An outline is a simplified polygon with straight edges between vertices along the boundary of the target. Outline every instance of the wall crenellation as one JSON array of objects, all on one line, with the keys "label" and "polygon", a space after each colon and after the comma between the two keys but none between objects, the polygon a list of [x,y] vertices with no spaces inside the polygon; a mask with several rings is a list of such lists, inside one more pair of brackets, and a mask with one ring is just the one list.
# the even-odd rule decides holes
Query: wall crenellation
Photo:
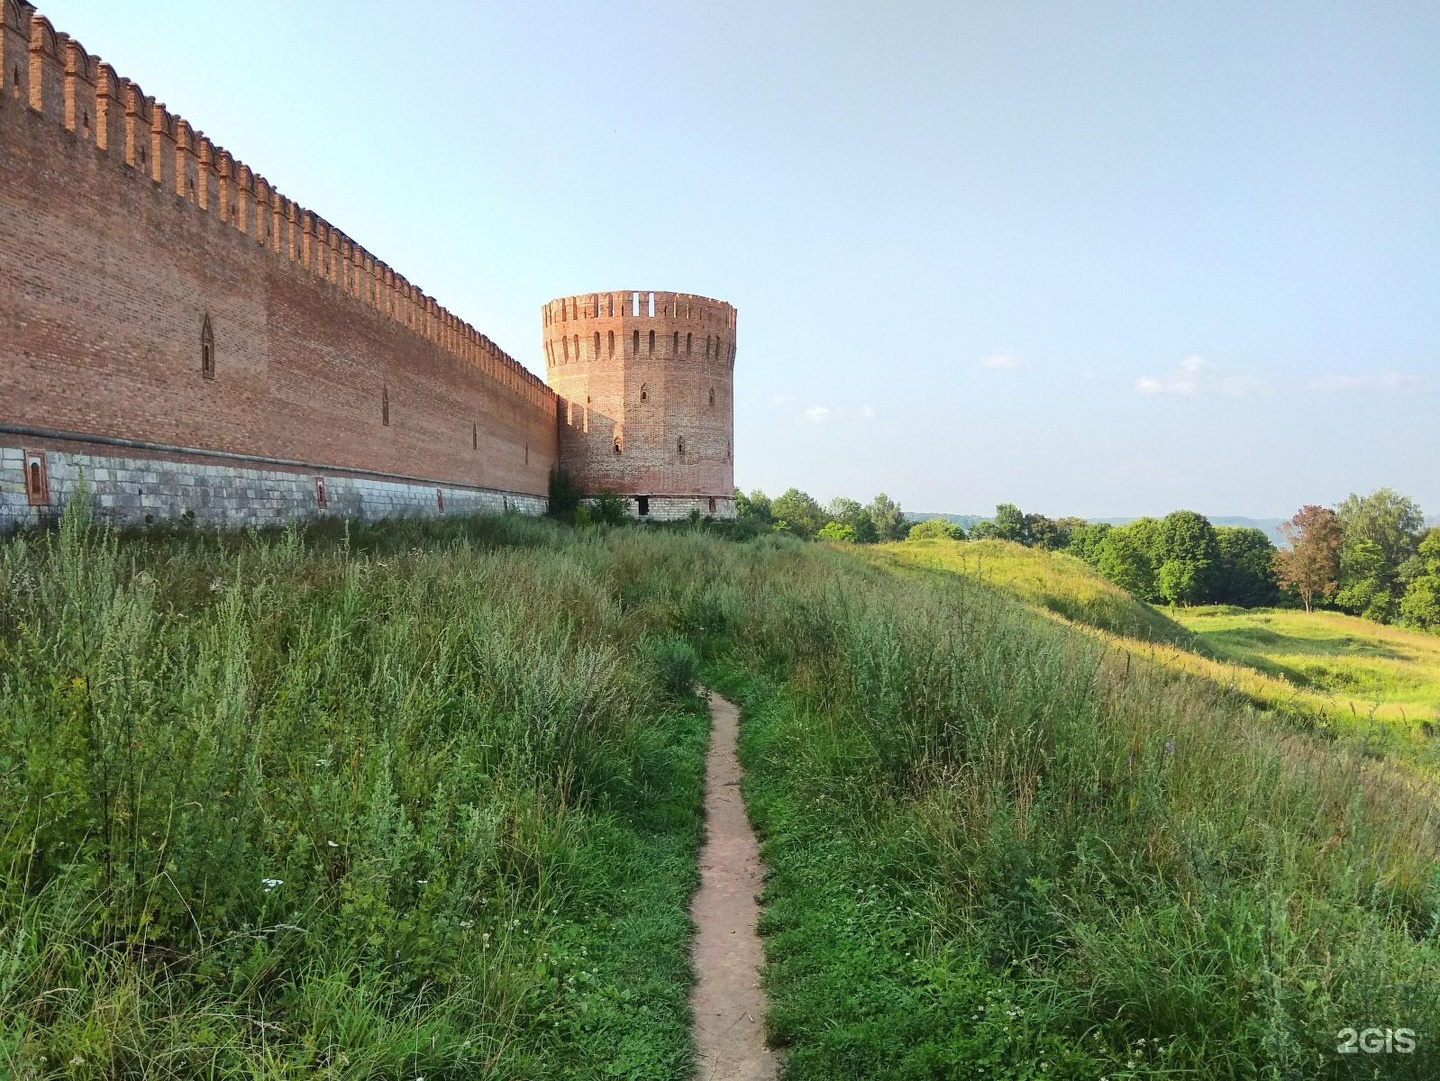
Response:
[{"label": "wall crenellation", "polygon": [[395,322],[539,405],[553,407],[555,396],[546,384],[467,322],[461,320],[329,222],[283,195],[264,177],[102,61],[22,0],[0,0],[0,109],[21,105],[82,143],[88,143],[113,162],[254,243],[281,261]]}]

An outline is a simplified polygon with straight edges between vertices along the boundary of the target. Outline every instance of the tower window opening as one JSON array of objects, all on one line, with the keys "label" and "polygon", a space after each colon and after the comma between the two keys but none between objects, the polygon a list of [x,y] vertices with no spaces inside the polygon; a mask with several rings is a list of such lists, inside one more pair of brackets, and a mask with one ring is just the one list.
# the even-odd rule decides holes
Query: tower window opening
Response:
[{"label": "tower window opening", "polygon": [[478,423],[472,423],[472,450],[478,450]]},{"label": "tower window opening", "polygon": [[316,495],[317,505],[322,508],[328,507],[328,499],[325,485],[325,481],[323,477],[316,477]]},{"label": "tower window opening", "polygon": [[613,317],[615,313],[615,299],[612,293],[608,298],[608,316]]},{"label": "tower window opening", "polygon": [[568,337],[563,337],[562,340],[563,362],[568,363],[570,358],[569,349],[569,341]]},{"label": "tower window opening", "polygon": [[640,351],[640,333],[638,329],[632,332],[632,356],[638,356]]},{"label": "tower window opening", "polygon": [[648,384],[642,383],[639,397],[641,402],[648,401]]},{"label": "tower window opening", "polygon": [[693,353],[693,333],[687,333],[686,340],[686,354],[689,355]]},{"label": "tower window opening", "polygon": [[614,331],[612,330],[608,332],[608,355],[613,358],[615,354],[615,338]]},{"label": "tower window opening", "polygon": [[390,426],[390,403],[388,393],[388,384],[382,383],[382,426]]},{"label": "tower window opening", "polygon": [[683,436],[680,436],[677,440],[677,453],[682,456],[685,454],[685,440]]},{"label": "tower window opening", "polygon": [[207,313],[202,320],[201,346],[202,377],[208,379],[214,379],[215,346],[213,331],[209,315]]},{"label": "tower window opening", "polygon": [[713,387],[709,389],[708,400],[709,407],[714,407],[715,403],[715,392]]},{"label": "tower window opening", "polygon": [[578,363],[582,359],[581,354],[580,337],[577,333],[574,337],[574,351],[575,359]]},{"label": "tower window opening", "polygon": [[648,340],[648,352],[653,355],[655,348],[655,332],[653,329],[649,331]]},{"label": "tower window opening", "polygon": [[717,507],[717,503],[716,498],[712,496],[708,499],[709,512],[712,516],[716,513]]},{"label": "tower window opening", "polygon": [[622,454],[622,444],[620,436],[615,436],[613,442],[613,453],[618,456]]},{"label": "tower window opening", "polygon": [[601,314],[601,299],[600,294],[594,294],[594,316],[598,318]]},{"label": "tower window opening", "polygon": [[648,516],[650,511],[649,504],[649,496],[639,496],[637,499],[637,512],[639,516]]},{"label": "tower window opening", "polygon": [[594,332],[594,358],[598,360],[601,354],[601,336],[599,331]]},{"label": "tower window opening", "polygon": [[679,336],[678,331],[673,332],[672,347],[672,355],[679,355]]}]

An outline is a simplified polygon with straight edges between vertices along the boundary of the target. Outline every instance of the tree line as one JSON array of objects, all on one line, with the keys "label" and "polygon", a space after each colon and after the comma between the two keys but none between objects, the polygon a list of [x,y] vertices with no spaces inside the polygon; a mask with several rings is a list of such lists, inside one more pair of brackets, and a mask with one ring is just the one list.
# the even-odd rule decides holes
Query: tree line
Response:
[{"label": "tree line", "polygon": [[1352,494],[1335,508],[1307,505],[1281,527],[1288,547],[1277,547],[1265,531],[1252,527],[1215,526],[1203,515],[1185,509],[1120,525],[1022,512],[1013,502],[998,505],[994,517],[978,522],[968,531],[942,518],[908,523],[899,505],[882,492],[866,505],[843,496],[823,505],[807,493],[793,488],[772,499],[761,491],[735,493],[739,524],[749,532],[780,531],[803,537],[862,544],[911,539],[996,539],[1077,556],[1109,581],[1148,603],[1181,605],[1226,604],[1249,608],[1301,603],[1309,611],[1319,604],[1377,621],[1440,632],[1440,527],[1426,529],[1424,516],[1415,501],[1386,487],[1364,496]]}]

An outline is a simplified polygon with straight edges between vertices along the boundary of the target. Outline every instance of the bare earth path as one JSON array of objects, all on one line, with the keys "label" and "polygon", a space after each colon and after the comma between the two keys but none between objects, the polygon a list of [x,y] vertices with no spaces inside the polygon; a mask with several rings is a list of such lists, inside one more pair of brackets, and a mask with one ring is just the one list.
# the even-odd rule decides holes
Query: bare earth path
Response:
[{"label": "bare earth path", "polygon": [[775,1056],[764,1045],[765,997],[758,984],[763,952],[756,928],[760,909],[754,898],[762,886],[762,870],[757,841],[748,821],[739,790],[741,772],[736,753],[739,715],[736,705],[712,693],[710,703],[712,731],[707,761],[706,802],[707,838],[699,858],[701,884],[692,901],[691,914],[698,928],[692,954],[699,979],[691,995],[697,1056],[697,1081],[771,1081],[777,1074]]}]

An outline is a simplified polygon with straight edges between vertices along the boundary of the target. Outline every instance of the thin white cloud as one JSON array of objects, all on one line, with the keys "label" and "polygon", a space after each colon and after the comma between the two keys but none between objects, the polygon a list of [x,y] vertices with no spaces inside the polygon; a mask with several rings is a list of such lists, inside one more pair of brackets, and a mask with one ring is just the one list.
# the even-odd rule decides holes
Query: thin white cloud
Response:
[{"label": "thin white cloud", "polygon": [[805,423],[818,424],[831,421],[840,422],[868,422],[874,418],[875,412],[871,406],[865,405],[858,409],[834,408],[822,405],[805,408],[799,418]]},{"label": "thin white cloud", "polygon": [[1371,391],[1392,392],[1426,389],[1429,384],[1423,377],[1392,372],[1357,375],[1340,375],[1336,374],[1320,376],[1308,381],[1309,389],[1330,393],[1363,392]]},{"label": "thin white cloud", "polygon": [[1148,395],[1164,395],[1188,397],[1207,394],[1217,394],[1232,397],[1244,397],[1259,393],[1265,389],[1263,383],[1254,377],[1224,376],[1218,375],[1208,361],[1196,354],[1180,361],[1170,373],[1162,376],[1143,376],[1136,381],[1135,391]]},{"label": "thin white cloud", "polygon": [[1018,368],[1025,363],[1024,357],[1012,350],[990,354],[984,359],[983,364],[986,368],[1003,370]]}]

